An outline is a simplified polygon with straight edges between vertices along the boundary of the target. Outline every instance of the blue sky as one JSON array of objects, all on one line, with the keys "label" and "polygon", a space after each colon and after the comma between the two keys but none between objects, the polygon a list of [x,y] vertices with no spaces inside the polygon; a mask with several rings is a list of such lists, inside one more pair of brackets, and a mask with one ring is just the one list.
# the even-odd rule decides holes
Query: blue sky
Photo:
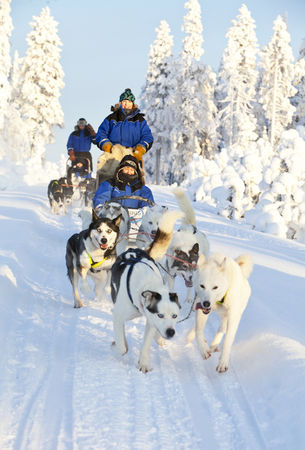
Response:
[{"label": "blue sky", "polygon": [[[26,50],[26,36],[30,29],[29,23],[33,15],[39,15],[42,7],[49,6],[52,14],[59,23],[59,34],[63,44],[61,63],[65,72],[65,87],[61,99],[65,117],[65,129],[56,131],[56,143],[48,147],[48,159],[56,161],[65,148],[66,141],[77,119],[83,115],[96,129],[105,116],[109,114],[110,105],[115,103],[124,88],[129,87],[138,95],[145,78],[149,47],[155,38],[155,29],[159,24],[160,20],[165,19],[170,25],[175,42],[175,53],[179,52],[183,35],[181,29],[184,13],[184,0],[154,0],[150,2],[141,0],[117,0],[113,1],[97,0],[12,0],[12,16],[14,27],[12,38],[12,51],[17,49],[22,57]],[[302,40],[305,36],[305,0],[264,0],[250,0],[245,2],[256,22],[259,44],[263,47],[269,40],[272,33],[272,23],[278,14],[285,14],[288,19],[288,27],[291,34],[293,51],[296,56]],[[200,0],[202,10],[204,45],[205,52],[202,60],[217,70],[221,55],[226,45],[225,34],[243,2],[238,0]],[[94,156],[98,156],[98,151],[94,150]]]}]

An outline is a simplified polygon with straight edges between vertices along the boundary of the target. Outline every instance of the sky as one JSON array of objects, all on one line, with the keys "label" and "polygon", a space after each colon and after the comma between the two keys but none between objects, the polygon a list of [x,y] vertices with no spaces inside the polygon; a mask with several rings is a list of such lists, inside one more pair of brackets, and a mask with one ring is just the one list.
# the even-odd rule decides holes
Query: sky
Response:
[{"label": "sky", "polygon": [[[127,87],[131,88],[137,97],[144,83],[147,68],[149,47],[155,38],[155,29],[163,19],[169,23],[175,42],[174,53],[179,54],[183,37],[181,29],[184,13],[184,0],[155,0],[151,1],[139,0],[86,0],[12,0],[11,6],[14,29],[11,40],[13,53],[16,49],[22,57],[27,49],[26,36],[30,30],[29,23],[33,15],[38,16],[43,7],[49,6],[51,13],[58,22],[59,35],[63,44],[61,63],[65,73],[65,87],[62,92],[61,101],[65,117],[65,128],[56,130],[55,144],[49,145],[47,149],[47,159],[57,161],[61,153],[65,152],[67,139],[78,118],[84,117],[97,129],[101,122],[110,112],[110,106],[118,101],[119,94]],[[302,40],[305,36],[305,0],[249,0],[245,2],[256,22],[256,30],[260,47],[267,44],[272,34],[272,23],[278,14],[284,14],[288,22],[294,56],[297,56]],[[225,35],[242,4],[240,0],[200,0],[202,11],[204,46],[203,62],[210,65],[216,70],[226,43]],[[99,150],[94,149],[93,156],[97,158]]]}]

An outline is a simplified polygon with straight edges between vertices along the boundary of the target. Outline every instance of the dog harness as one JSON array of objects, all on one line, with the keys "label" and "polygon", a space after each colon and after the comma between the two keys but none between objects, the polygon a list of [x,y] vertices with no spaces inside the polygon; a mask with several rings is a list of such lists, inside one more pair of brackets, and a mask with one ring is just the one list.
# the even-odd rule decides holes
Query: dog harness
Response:
[{"label": "dog harness", "polygon": [[119,262],[119,266],[129,266],[126,280],[128,297],[135,308],[140,311],[138,307],[134,303],[131,292],[130,287],[130,280],[135,264],[140,263],[147,265],[150,269],[154,271],[154,268],[150,266],[147,262],[143,261],[143,257],[144,258],[150,261],[154,264],[158,271],[159,270],[155,262],[147,253],[137,247],[136,249],[128,250],[121,255],[120,256],[121,261]]},{"label": "dog harness", "polygon": [[94,261],[91,255],[87,252],[87,253],[89,257],[90,264],[91,266],[90,271],[95,272],[99,272],[98,270],[94,270],[103,264],[108,258],[109,260],[109,257],[105,257],[102,261],[98,262],[94,262]]}]

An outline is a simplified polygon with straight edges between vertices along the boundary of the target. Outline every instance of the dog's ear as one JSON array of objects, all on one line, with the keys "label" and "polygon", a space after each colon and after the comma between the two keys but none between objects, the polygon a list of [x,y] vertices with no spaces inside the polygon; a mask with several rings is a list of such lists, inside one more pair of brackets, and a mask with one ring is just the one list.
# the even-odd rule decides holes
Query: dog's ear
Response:
[{"label": "dog's ear", "polygon": [[197,255],[198,255],[199,251],[199,244],[197,243],[195,243],[192,248],[191,253],[193,253]]},{"label": "dog's ear", "polygon": [[115,226],[119,227],[122,217],[122,214],[120,214],[117,218],[113,219],[112,222]]},{"label": "dog's ear", "polygon": [[221,271],[225,271],[226,270],[227,258],[228,257],[224,257],[224,258],[221,264],[220,265],[220,269]]},{"label": "dog's ear", "polygon": [[99,220],[99,218],[95,210],[93,208],[92,211],[92,222],[95,222]]},{"label": "dog's ear", "polygon": [[147,290],[141,293],[142,296],[145,300],[145,306],[148,311],[152,313],[157,313],[157,305],[160,299],[161,299],[161,295],[158,293],[153,291]]},{"label": "dog's ear", "polygon": [[204,254],[201,254],[199,257],[197,264],[199,269],[203,267],[206,263],[206,258]]},{"label": "dog's ear", "polygon": [[181,309],[181,305],[179,301],[177,293],[170,292],[169,295],[170,301],[175,302],[179,308],[180,309]]}]

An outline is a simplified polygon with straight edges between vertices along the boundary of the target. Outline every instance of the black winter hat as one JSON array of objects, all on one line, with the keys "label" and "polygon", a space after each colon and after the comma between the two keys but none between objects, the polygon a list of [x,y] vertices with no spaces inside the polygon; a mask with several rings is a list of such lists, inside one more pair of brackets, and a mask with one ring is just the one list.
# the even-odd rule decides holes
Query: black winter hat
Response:
[{"label": "black winter hat", "polygon": [[126,88],[124,92],[120,95],[119,101],[122,102],[124,100],[130,100],[133,104],[135,101],[135,97],[131,90],[132,89]]},{"label": "black winter hat", "polygon": [[127,166],[131,167],[137,171],[138,172],[139,172],[139,168],[138,161],[133,155],[126,155],[121,161],[119,165],[119,167],[120,169]]}]

